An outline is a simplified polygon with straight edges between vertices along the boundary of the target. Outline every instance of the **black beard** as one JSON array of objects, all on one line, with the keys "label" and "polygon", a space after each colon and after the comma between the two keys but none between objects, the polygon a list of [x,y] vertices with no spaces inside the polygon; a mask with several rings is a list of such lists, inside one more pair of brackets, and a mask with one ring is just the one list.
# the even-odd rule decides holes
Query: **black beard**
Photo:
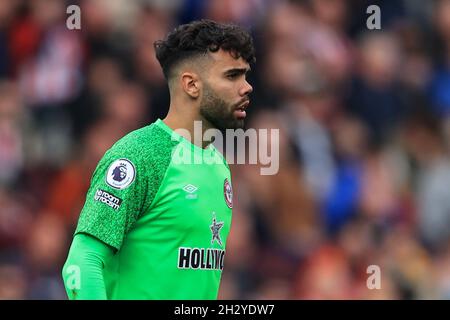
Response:
[{"label": "black beard", "polygon": [[223,132],[227,129],[239,129],[244,127],[244,119],[235,119],[234,114],[235,108],[218,97],[212,89],[208,85],[204,85],[204,92],[200,106],[200,115],[206,120],[215,128]]}]

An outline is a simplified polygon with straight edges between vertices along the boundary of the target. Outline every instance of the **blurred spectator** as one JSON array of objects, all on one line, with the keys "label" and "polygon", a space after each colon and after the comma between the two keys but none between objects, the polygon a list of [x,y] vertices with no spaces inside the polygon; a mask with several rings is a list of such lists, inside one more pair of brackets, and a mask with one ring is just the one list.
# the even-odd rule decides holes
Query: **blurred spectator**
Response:
[{"label": "blurred spectator", "polygon": [[41,35],[35,56],[28,58],[19,69],[19,80],[23,97],[29,105],[34,107],[43,106],[52,106],[60,104],[67,101],[76,95],[80,85],[80,76],[79,69],[83,56],[81,49],[81,42],[77,32],[72,32],[66,28],[64,19],[65,8],[63,2],[58,0],[39,0],[31,2],[31,8],[30,18],[35,24],[35,28],[41,31]]},{"label": "blurred spectator", "polygon": [[450,276],[448,271],[450,266],[450,246],[448,242],[446,248],[446,249],[441,252],[436,258],[433,266],[431,271],[433,275],[432,278],[432,283],[436,287],[430,289],[434,291],[434,296],[446,300],[450,299]]},{"label": "blurred spectator", "polygon": [[33,227],[28,235],[24,250],[26,256],[28,289],[27,296],[28,299],[59,299],[65,294],[65,290],[60,278],[60,271],[64,262],[67,244],[67,234],[59,217],[48,212],[43,212],[33,220]]},{"label": "blurred spectator", "polygon": [[436,250],[440,245],[445,245],[450,236],[450,204],[447,192],[450,187],[450,164],[446,147],[444,143],[443,136],[442,127],[437,118],[429,114],[420,114],[416,117],[412,118],[408,125],[405,135],[407,140],[407,146],[418,166],[418,170],[416,184],[418,212],[418,228],[426,243]]},{"label": "blurred spectator", "polygon": [[6,259],[0,259],[0,300],[21,300],[25,298],[28,290],[26,278],[26,273],[22,266],[18,264],[12,262],[4,261]]},{"label": "blurred spectator", "polygon": [[352,280],[350,266],[347,258],[341,249],[332,245],[324,245],[316,250],[307,260],[299,271],[298,287],[294,296],[295,298],[300,299],[349,299],[353,298],[351,293]]},{"label": "blurred spectator", "polygon": [[25,123],[23,106],[21,102],[17,86],[12,82],[5,82],[0,82],[0,167],[2,168],[0,172],[0,185],[12,185],[18,177],[21,171],[25,161],[25,157],[24,153],[25,145],[24,127]]},{"label": "blurred spectator", "polygon": [[356,119],[349,117],[341,116],[333,125],[331,133],[333,134],[335,148],[334,152],[335,158],[335,168],[331,186],[328,193],[324,197],[323,204],[324,222],[330,234],[334,234],[352,218],[357,214],[361,204],[363,189],[364,163],[364,157],[367,150],[367,135],[366,128]]},{"label": "blurred spectator", "polygon": [[450,1],[446,0],[441,0],[436,2],[434,13],[434,17],[435,27],[437,35],[439,50],[437,53],[438,61],[436,61],[436,67],[430,86],[430,99],[436,112],[440,115],[448,116],[450,108],[450,30]]},{"label": "blurred spectator", "polygon": [[362,119],[369,129],[371,143],[376,144],[385,143],[388,137],[393,134],[399,123],[403,118],[406,112],[406,107],[402,101],[398,85],[398,77],[401,66],[402,58],[400,49],[394,35],[387,32],[381,33],[365,33],[361,40],[359,50],[358,73],[354,80],[349,103],[349,107],[350,111]]}]

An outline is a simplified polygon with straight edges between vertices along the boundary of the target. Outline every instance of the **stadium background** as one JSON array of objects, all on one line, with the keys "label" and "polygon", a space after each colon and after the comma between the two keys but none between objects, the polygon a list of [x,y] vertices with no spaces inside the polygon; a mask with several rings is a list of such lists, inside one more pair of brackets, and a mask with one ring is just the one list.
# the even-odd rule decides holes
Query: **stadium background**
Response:
[{"label": "stadium background", "polygon": [[[261,176],[257,165],[232,165],[235,207],[220,295],[224,299],[450,299],[450,160],[448,156],[450,136],[450,1],[416,1],[312,0],[308,1],[234,0],[178,0],[164,1],[88,0],[71,3],[57,0],[0,0],[0,299],[66,299],[60,274],[94,166],[105,151],[122,135],[167,114],[168,93],[152,47],[153,41],[162,37],[177,24],[200,18],[238,22],[252,31],[257,49],[257,63],[249,76],[254,88],[247,127],[280,129],[280,172],[273,176]],[[381,7],[381,31],[371,31],[366,28],[366,7],[375,3]],[[69,3],[81,6],[81,31],[66,29],[66,9]],[[368,265],[378,265],[381,269],[381,290],[369,290],[366,286]]]}]

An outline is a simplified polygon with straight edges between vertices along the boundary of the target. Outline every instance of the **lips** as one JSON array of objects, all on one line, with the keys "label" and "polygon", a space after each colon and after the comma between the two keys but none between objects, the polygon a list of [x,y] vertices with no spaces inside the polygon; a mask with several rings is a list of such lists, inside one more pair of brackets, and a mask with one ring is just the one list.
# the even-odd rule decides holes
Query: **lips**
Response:
[{"label": "lips", "polygon": [[245,118],[246,116],[246,111],[245,111],[248,106],[250,102],[249,100],[246,100],[238,106],[234,112],[234,115],[238,118]]}]

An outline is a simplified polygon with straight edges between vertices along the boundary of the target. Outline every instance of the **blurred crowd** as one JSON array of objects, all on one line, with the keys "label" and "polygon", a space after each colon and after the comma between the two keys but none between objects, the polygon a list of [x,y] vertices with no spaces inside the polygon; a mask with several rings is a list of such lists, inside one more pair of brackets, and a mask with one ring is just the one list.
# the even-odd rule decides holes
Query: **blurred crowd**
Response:
[{"label": "blurred crowd", "polygon": [[[235,205],[219,299],[450,299],[450,41],[450,0],[423,1],[417,0],[372,1],[360,0],[132,0],[32,0],[2,0],[0,4],[0,299],[66,299],[61,277],[61,271],[94,168],[106,150],[123,135],[165,116],[169,105],[168,89],[154,54],[153,43],[179,24],[202,18],[238,23],[252,32],[257,52],[257,61],[248,78],[254,88],[248,113],[247,128],[276,128],[280,130],[280,169],[277,175],[262,176],[259,165],[231,165]],[[81,30],[68,30],[66,9],[72,3],[81,7]],[[381,8],[381,30],[368,30],[366,9],[373,3]],[[368,268],[372,265],[380,266],[381,289],[367,288]]]}]

